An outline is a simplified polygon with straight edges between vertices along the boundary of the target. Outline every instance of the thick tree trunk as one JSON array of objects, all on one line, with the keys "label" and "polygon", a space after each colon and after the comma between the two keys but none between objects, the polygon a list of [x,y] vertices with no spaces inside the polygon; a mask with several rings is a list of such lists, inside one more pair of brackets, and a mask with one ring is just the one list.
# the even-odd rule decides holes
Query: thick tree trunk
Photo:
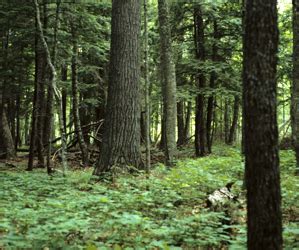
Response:
[{"label": "thick tree trunk", "polygon": [[[206,132],[205,113],[204,108],[205,110],[205,104],[204,95],[201,93],[196,96],[196,107],[195,130],[195,150],[196,156],[204,156],[206,153]],[[194,13],[194,31],[195,35],[194,36],[196,52],[196,57],[202,64],[205,60],[205,56],[204,33],[204,24],[201,6],[195,6]],[[206,84],[205,76],[203,72],[198,72],[197,80],[197,86],[199,91],[203,90]]]},{"label": "thick tree trunk", "polygon": [[236,134],[238,122],[239,116],[239,112],[240,100],[239,96],[235,96],[234,102],[233,113],[233,118],[229,133],[228,144],[230,145],[234,144],[233,143],[236,139]]},{"label": "thick tree trunk", "polygon": [[89,162],[89,155],[88,148],[83,135],[79,113],[79,109],[78,84],[78,78],[77,73],[78,61],[77,59],[78,55],[78,51],[77,38],[75,32],[75,26],[74,28],[72,23],[73,52],[72,57],[72,93],[73,115],[76,134],[79,144],[81,152],[82,158],[82,162],[84,166],[88,166]]},{"label": "thick tree trunk", "polygon": [[171,31],[170,22],[168,0],[158,0],[159,29],[160,36],[161,62],[161,72],[163,103],[164,134],[165,141],[164,142],[165,161],[166,165],[171,166],[174,164],[174,159],[176,152],[176,120],[177,116],[176,107],[176,86],[175,71],[175,67],[172,56],[172,50]]},{"label": "thick tree trunk", "polygon": [[277,0],[263,0],[263,2],[256,0],[246,0],[244,51],[243,85],[244,105],[245,133],[245,170],[247,193],[247,203],[248,219],[247,221],[248,233],[247,245],[249,250],[264,249],[282,249],[282,225],[280,179],[278,145],[278,135],[276,107],[277,103],[276,98],[277,91],[276,74],[278,43],[277,4]]},{"label": "thick tree trunk", "polygon": [[294,148],[296,156],[296,174],[298,174],[299,176],[299,0],[293,0],[293,79],[292,86],[291,111],[291,115],[292,135],[294,144]]},{"label": "thick tree trunk", "polygon": [[140,8],[141,2],[138,0],[114,0],[112,3],[112,18],[110,63],[109,82],[106,115],[105,119],[103,139],[100,156],[93,175],[103,176],[105,173],[113,171],[112,167],[121,167],[132,166],[136,168],[140,167],[141,162],[140,143],[140,104],[139,95],[140,73],[139,51],[140,19]]}]

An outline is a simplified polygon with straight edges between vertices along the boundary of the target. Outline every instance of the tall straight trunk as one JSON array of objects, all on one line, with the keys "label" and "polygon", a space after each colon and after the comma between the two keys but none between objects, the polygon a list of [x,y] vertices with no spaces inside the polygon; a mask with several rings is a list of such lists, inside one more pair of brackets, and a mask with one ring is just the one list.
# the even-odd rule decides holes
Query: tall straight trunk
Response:
[{"label": "tall straight trunk", "polygon": [[239,112],[240,100],[239,96],[235,96],[234,101],[233,114],[233,118],[229,133],[228,142],[229,145],[232,145],[236,138],[237,124],[238,126]]},{"label": "tall straight trunk", "polygon": [[[53,111],[54,99],[54,95],[52,87],[48,83],[47,93],[45,115],[44,126],[44,130],[43,134],[44,144],[47,144],[47,153],[48,151],[47,160],[47,167],[49,163],[49,154],[51,154],[51,145],[52,137],[53,131],[52,133],[53,127]],[[51,56],[54,67],[56,66],[57,46],[57,38],[59,26],[59,20],[60,4],[60,0],[56,0],[56,9],[54,27],[53,43],[52,54]],[[46,24],[44,21],[44,28],[46,28]]]},{"label": "tall straight trunk", "polygon": [[[214,96],[213,94],[208,98],[207,111],[206,132],[207,147],[208,153],[212,153],[212,126],[214,110]],[[213,62],[217,62],[218,54],[218,48],[217,44],[219,36],[218,25],[217,21],[215,20],[214,19],[213,26],[213,39],[214,39],[212,47],[212,60]],[[210,81],[210,88],[212,91],[215,87],[216,81],[217,76],[215,70],[211,72]]]},{"label": "tall straight trunk", "polygon": [[37,119],[38,114],[37,109],[37,93],[38,87],[37,78],[38,66],[37,68],[38,62],[38,55],[37,51],[38,41],[39,38],[38,33],[37,21],[36,19],[35,36],[35,72],[34,87],[33,104],[33,108],[31,118],[31,130],[30,134],[29,151],[28,163],[26,171],[32,171],[33,169],[34,159],[36,147],[36,143]]},{"label": "tall straight trunk", "polygon": [[224,140],[226,144],[228,144],[229,136],[230,119],[230,113],[229,100],[227,99],[225,99],[224,114]]},{"label": "tall straight trunk", "polygon": [[72,23],[72,41],[73,45],[72,52],[72,63],[71,67],[72,71],[72,95],[73,113],[74,123],[76,134],[80,148],[82,157],[82,162],[85,167],[88,166],[89,162],[89,155],[88,148],[83,135],[79,113],[79,109],[78,84],[78,77],[77,73],[78,61],[77,56],[78,58],[78,49],[76,31],[74,25],[74,23]]},{"label": "tall straight trunk", "polygon": [[188,101],[186,109],[185,123],[184,132],[184,136],[186,139],[186,143],[187,143],[190,137],[190,126],[192,110],[192,102]]},{"label": "tall straight trunk", "polygon": [[184,101],[181,101],[177,102],[177,126],[178,136],[177,145],[180,146],[184,145],[186,143],[185,132],[185,127],[184,110]]},{"label": "tall straight trunk", "polygon": [[144,69],[145,75],[144,74],[145,84],[145,136],[146,156],[146,170],[149,175],[151,164],[151,148],[150,117],[150,93],[149,72],[149,65],[148,61],[149,57],[148,38],[148,0],[144,0],[143,4],[144,16],[144,48],[145,46],[144,53],[144,65],[145,71]]},{"label": "tall straight trunk", "polygon": [[245,127],[245,170],[247,194],[247,209],[248,213],[247,226],[247,246],[249,250],[264,249],[282,249],[282,226],[281,203],[280,177],[278,148],[277,103],[277,86],[276,77],[278,42],[277,0],[263,0],[262,5],[260,0],[246,0],[245,29],[244,45],[243,78],[244,111]]},{"label": "tall straight trunk", "polygon": [[16,99],[16,133],[15,142],[15,146],[16,152],[19,146],[20,144],[21,146],[21,133],[20,129],[21,131],[20,120],[20,103],[21,101],[20,94],[17,94]]},{"label": "tall straight trunk", "polygon": [[[205,110],[205,104],[204,95],[201,93],[196,96],[196,107],[195,130],[195,150],[196,156],[204,156],[206,153],[206,134],[205,113],[204,108]],[[194,39],[196,51],[196,59],[198,59],[200,63],[204,63],[205,59],[204,31],[204,26],[203,15],[202,11],[201,6],[194,6]],[[201,91],[205,88],[206,84],[205,74],[200,70],[196,79],[198,90]]]},{"label": "tall straight trunk", "polygon": [[174,159],[176,152],[176,120],[177,116],[176,107],[176,87],[175,70],[175,66],[173,61],[172,48],[171,32],[169,11],[168,0],[158,0],[158,12],[160,41],[161,65],[162,94],[163,96],[163,108],[164,130],[164,144],[165,161],[166,165],[171,166],[174,164]]},{"label": "tall straight trunk", "polygon": [[141,164],[140,139],[140,104],[139,95],[140,73],[139,39],[140,35],[140,9],[141,1],[137,0],[114,0],[112,3],[112,16],[111,39],[110,62],[109,83],[106,114],[104,126],[103,141],[100,150],[100,156],[94,171],[94,175],[101,176],[108,172],[111,174],[114,166],[125,168],[129,166],[139,168]]},{"label": "tall straight trunk", "polygon": [[[45,120],[46,102],[45,93],[47,69],[47,61],[45,52],[40,38],[38,36],[37,45],[37,66],[36,64],[37,70],[37,94],[36,107],[37,111],[36,122],[36,141],[37,151],[38,163],[38,167],[45,167],[44,150],[44,124]],[[47,6],[44,0],[43,15],[43,22],[44,28],[47,28]]]},{"label": "tall straight trunk", "polygon": [[[63,124],[64,130],[66,133],[67,129],[67,91],[65,87],[63,87],[62,90],[62,95],[61,99],[62,103],[62,108]],[[67,65],[63,64],[61,70],[61,81],[66,82],[67,80],[67,76],[68,70]]]},{"label": "tall straight trunk", "polygon": [[[65,153],[67,148],[66,143],[66,138],[64,129],[63,124],[62,109],[61,98],[60,100],[61,94],[56,85],[56,70],[52,62],[51,57],[47,43],[44,36],[43,29],[41,21],[38,0],[34,0],[36,15],[37,29],[39,37],[40,38],[42,47],[44,50],[48,66],[49,66],[50,72],[49,83],[51,87],[52,85],[52,90],[54,94],[57,106],[58,113],[59,119],[59,123],[60,133],[62,140],[61,156],[63,168],[63,174],[65,175],[67,168],[67,162]],[[49,172],[50,168],[49,170],[48,168],[48,174]]]},{"label": "tall straight trunk", "polygon": [[[16,152],[15,150],[14,143],[11,131],[9,127],[7,116],[6,103],[7,99],[6,94],[6,86],[8,82],[6,76],[2,78],[4,79],[0,79],[0,158],[12,158],[16,156]],[[2,50],[3,56],[3,66],[2,64],[3,69],[8,69],[8,60],[9,38],[9,32],[7,29],[7,33],[4,38],[3,36],[2,46],[3,52]]]},{"label": "tall straight trunk", "polygon": [[299,0],[293,0],[293,78],[291,96],[292,94],[291,103],[291,115],[292,135],[294,144],[294,148],[296,157],[296,174],[299,175]]}]

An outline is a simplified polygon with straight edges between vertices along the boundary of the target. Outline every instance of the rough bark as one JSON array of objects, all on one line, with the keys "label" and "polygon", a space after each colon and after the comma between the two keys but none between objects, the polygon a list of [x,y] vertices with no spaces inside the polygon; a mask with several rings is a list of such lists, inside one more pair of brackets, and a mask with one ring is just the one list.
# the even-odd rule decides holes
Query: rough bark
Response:
[{"label": "rough bark", "polygon": [[292,136],[293,140],[296,159],[296,174],[299,174],[299,0],[293,0],[293,78],[291,96],[291,114]]},{"label": "rough bark", "polygon": [[[196,106],[195,129],[195,150],[196,156],[204,156],[206,153],[206,135],[205,112],[205,104],[204,95],[201,93],[199,93],[196,98]],[[204,24],[201,6],[195,6],[194,11],[194,39],[196,51],[196,57],[201,64],[205,61],[205,55],[204,32]],[[196,79],[198,90],[202,91],[206,85],[206,81],[204,73],[201,71],[199,71]]]},{"label": "rough bark", "polygon": [[276,107],[276,99],[277,91],[276,74],[278,43],[277,4],[277,0],[263,0],[263,2],[256,0],[246,0],[244,50],[243,83],[245,131],[245,170],[247,194],[247,204],[248,218],[247,222],[248,232],[247,247],[252,250],[261,249],[282,249],[282,226],[281,203],[280,179],[278,145],[278,135]]},{"label": "rough bark", "polygon": [[174,164],[174,159],[176,152],[176,120],[177,116],[176,107],[176,86],[175,71],[175,67],[172,56],[172,49],[171,32],[168,1],[166,0],[158,0],[159,31],[160,37],[160,52],[161,56],[160,60],[161,64],[161,73],[162,87],[163,103],[164,135],[164,145],[165,161],[166,165],[171,166]]},{"label": "rough bark", "polygon": [[123,168],[130,166],[137,168],[141,166],[140,139],[140,104],[139,95],[140,73],[139,51],[140,21],[140,0],[114,0],[112,3],[112,17],[111,40],[110,62],[109,81],[106,115],[104,125],[104,129],[103,140],[100,151],[100,156],[93,175],[102,176],[107,172],[111,173],[115,167]]}]

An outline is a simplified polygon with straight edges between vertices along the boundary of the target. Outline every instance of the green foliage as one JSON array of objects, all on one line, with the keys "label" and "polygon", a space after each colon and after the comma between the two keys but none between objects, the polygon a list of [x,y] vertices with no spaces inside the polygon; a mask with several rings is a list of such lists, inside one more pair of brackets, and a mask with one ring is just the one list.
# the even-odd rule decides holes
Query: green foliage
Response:
[{"label": "green foliage", "polygon": [[[21,171],[1,171],[0,176],[1,199],[0,204],[0,247],[7,249],[39,249],[47,247],[51,249],[193,249],[200,246],[204,248],[209,247],[219,248],[230,243],[230,249],[245,249],[246,239],[244,196],[242,189],[243,164],[239,149],[215,147],[215,155],[199,159],[188,159],[179,161],[176,167],[170,170],[166,169],[163,165],[157,166],[148,179],[142,175],[135,177],[124,175],[118,178],[115,183],[89,183],[91,171],[77,171],[69,172],[67,179],[57,176],[49,177],[45,174],[40,172],[29,173]],[[295,168],[293,152],[284,150],[281,154],[282,185],[283,197],[284,235],[286,249],[293,249],[298,247],[298,226],[295,221],[299,217],[298,197],[298,178],[292,175]],[[216,210],[206,208],[206,195],[234,180],[233,193],[239,195],[240,204],[228,204],[224,207]],[[233,222],[229,226],[223,223],[229,219]]]}]

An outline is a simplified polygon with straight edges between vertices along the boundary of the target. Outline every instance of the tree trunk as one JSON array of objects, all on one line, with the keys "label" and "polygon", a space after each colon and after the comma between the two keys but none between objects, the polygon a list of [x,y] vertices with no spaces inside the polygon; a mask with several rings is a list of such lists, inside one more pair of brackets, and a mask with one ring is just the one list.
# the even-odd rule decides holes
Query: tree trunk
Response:
[{"label": "tree trunk", "polygon": [[[65,87],[63,87],[62,90],[62,99],[61,97],[62,105],[62,109],[63,123],[64,131],[67,132],[67,91]],[[67,74],[68,70],[67,65],[63,64],[61,70],[61,81],[66,82],[67,80]]]},{"label": "tree trunk", "polygon": [[[208,153],[212,153],[212,126],[214,110],[214,94],[211,94],[208,99],[207,110],[206,132],[207,147]],[[216,20],[214,20],[213,25],[213,39],[214,39],[212,47],[212,60],[213,62],[217,62],[218,52],[218,48],[217,44],[219,36],[218,28],[218,24]],[[211,72],[210,81],[210,88],[212,91],[215,87],[217,76],[215,70]]]},{"label": "tree trunk", "polygon": [[244,104],[245,134],[245,170],[247,193],[247,204],[248,218],[247,223],[248,233],[247,245],[249,250],[264,249],[282,249],[282,225],[280,179],[278,145],[278,135],[276,107],[276,101],[277,90],[276,75],[278,44],[277,0],[263,0],[263,2],[256,0],[246,0],[245,28],[244,45],[243,86]]},{"label": "tree trunk", "polygon": [[[64,129],[63,124],[62,107],[61,98],[60,100],[61,94],[56,85],[56,70],[52,62],[51,57],[48,46],[43,33],[42,23],[41,23],[39,6],[38,1],[39,0],[34,0],[36,15],[37,29],[39,37],[41,41],[41,45],[44,50],[45,55],[48,66],[49,66],[50,72],[49,84],[52,88],[57,105],[58,114],[59,118],[59,123],[60,133],[62,140],[61,156],[63,168],[63,173],[65,176],[67,168],[67,164],[66,155],[65,155],[67,147],[66,146],[66,138]],[[50,173],[50,169],[48,167],[48,173]]]},{"label": "tree trunk", "polygon": [[231,145],[232,145],[236,138],[237,124],[238,126],[239,110],[240,100],[239,96],[235,96],[234,103],[233,114],[233,118],[229,133],[228,144]]},{"label": "tree trunk", "polygon": [[[16,153],[13,138],[9,126],[6,111],[5,104],[6,106],[6,93],[5,89],[7,82],[7,80],[5,76],[0,82],[0,158],[7,158],[7,159],[15,157]],[[9,34],[7,30],[7,34],[4,38],[2,44],[3,42],[3,69],[7,69],[8,67],[7,62],[8,64],[8,58],[9,38]]]},{"label": "tree trunk", "polygon": [[[196,96],[196,107],[195,130],[195,150],[196,156],[204,156],[206,153],[206,130],[204,106],[205,106],[204,95],[201,93]],[[194,36],[196,52],[196,57],[202,64],[205,60],[205,56],[204,33],[204,26],[203,17],[202,13],[201,6],[196,6],[194,10],[194,31],[195,35]],[[201,91],[205,88],[206,82],[204,73],[200,71],[196,79],[197,83],[198,90]]]},{"label": "tree trunk", "polygon": [[147,174],[149,174],[151,165],[151,142],[150,123],[151,125],[150,118],[150,98],[149,67],[148,59],[149,55],[148,40],[148,0],[144,0],[143,4],[144,16],[144,45],[145,49],[144,50],[144,65],[145,71],[144,69],[145,75],[144,73],[145,85],[145,135],[146,157],[146,163],[145,167],[146,167]]},{"label": "tree trunk", "polygon": [[165,139],[164,143],[165,161],[166,165],[171,166],[174,164],[174,159],[176,152],[176,120],[177,116],[176,111],[176,86],[175,71],[175,67],[172,56],[172,50],[171,31],[170,22],[168,0],[158,0],[159,30],[160,37],[161,69],[163,104],[164,133]]},{"label": "tree trunk", "polygon": [[185,127],[184,110],[184,101],[181,101],[177,102],[177,125],[178,137],[177,144],[178,146],[182,146],[186,143],[185,132]]},{"label": "tree trunk", "polygon": [[292,132],[292,136],[294,144],[294,148],[296,157],[296,174],[299,175],[299,0],[293,0],[293,77],[291,97],[291,116]]},{"label": "tree trunk", "polygon": [[140,9],[141,5],[139,0],[114,0],[112,3],[112,18],[111,39],[110,62],[109,83],[106,114],[104,126],[103,143],[102,141],[100,156],[93,175],[103,176],[105,173],[113,171],[112,168],[117,166],[123,168],[127,166],[140,167],[141,163],[140,142],[140,104],[139,95],[140,73],[139,51],[140,23]]},{"label": "tree trunk", "polygon": [[78,47],[77,42],[76,31],[74,25],[74,23],[72,23],[72,37],[73,47],[72,52],[73,50],[72,59],[72,93],[73,115],[76,134],[79,144],[81,152],[83,165],[86,167],[89,163],[89,155],[88,148],[85,141],[84,140],[79,113],[78,82],[77,70],[78,64],[78,59],[77,61],[78,53]]},{"label": "tree trunk", "polygon": [[230,119],[229,101],[226,97],[225,101],[224,114],[224,139],[226,144],[228,144],[229,136],[229,127],[230,121],[229,117]]}]

